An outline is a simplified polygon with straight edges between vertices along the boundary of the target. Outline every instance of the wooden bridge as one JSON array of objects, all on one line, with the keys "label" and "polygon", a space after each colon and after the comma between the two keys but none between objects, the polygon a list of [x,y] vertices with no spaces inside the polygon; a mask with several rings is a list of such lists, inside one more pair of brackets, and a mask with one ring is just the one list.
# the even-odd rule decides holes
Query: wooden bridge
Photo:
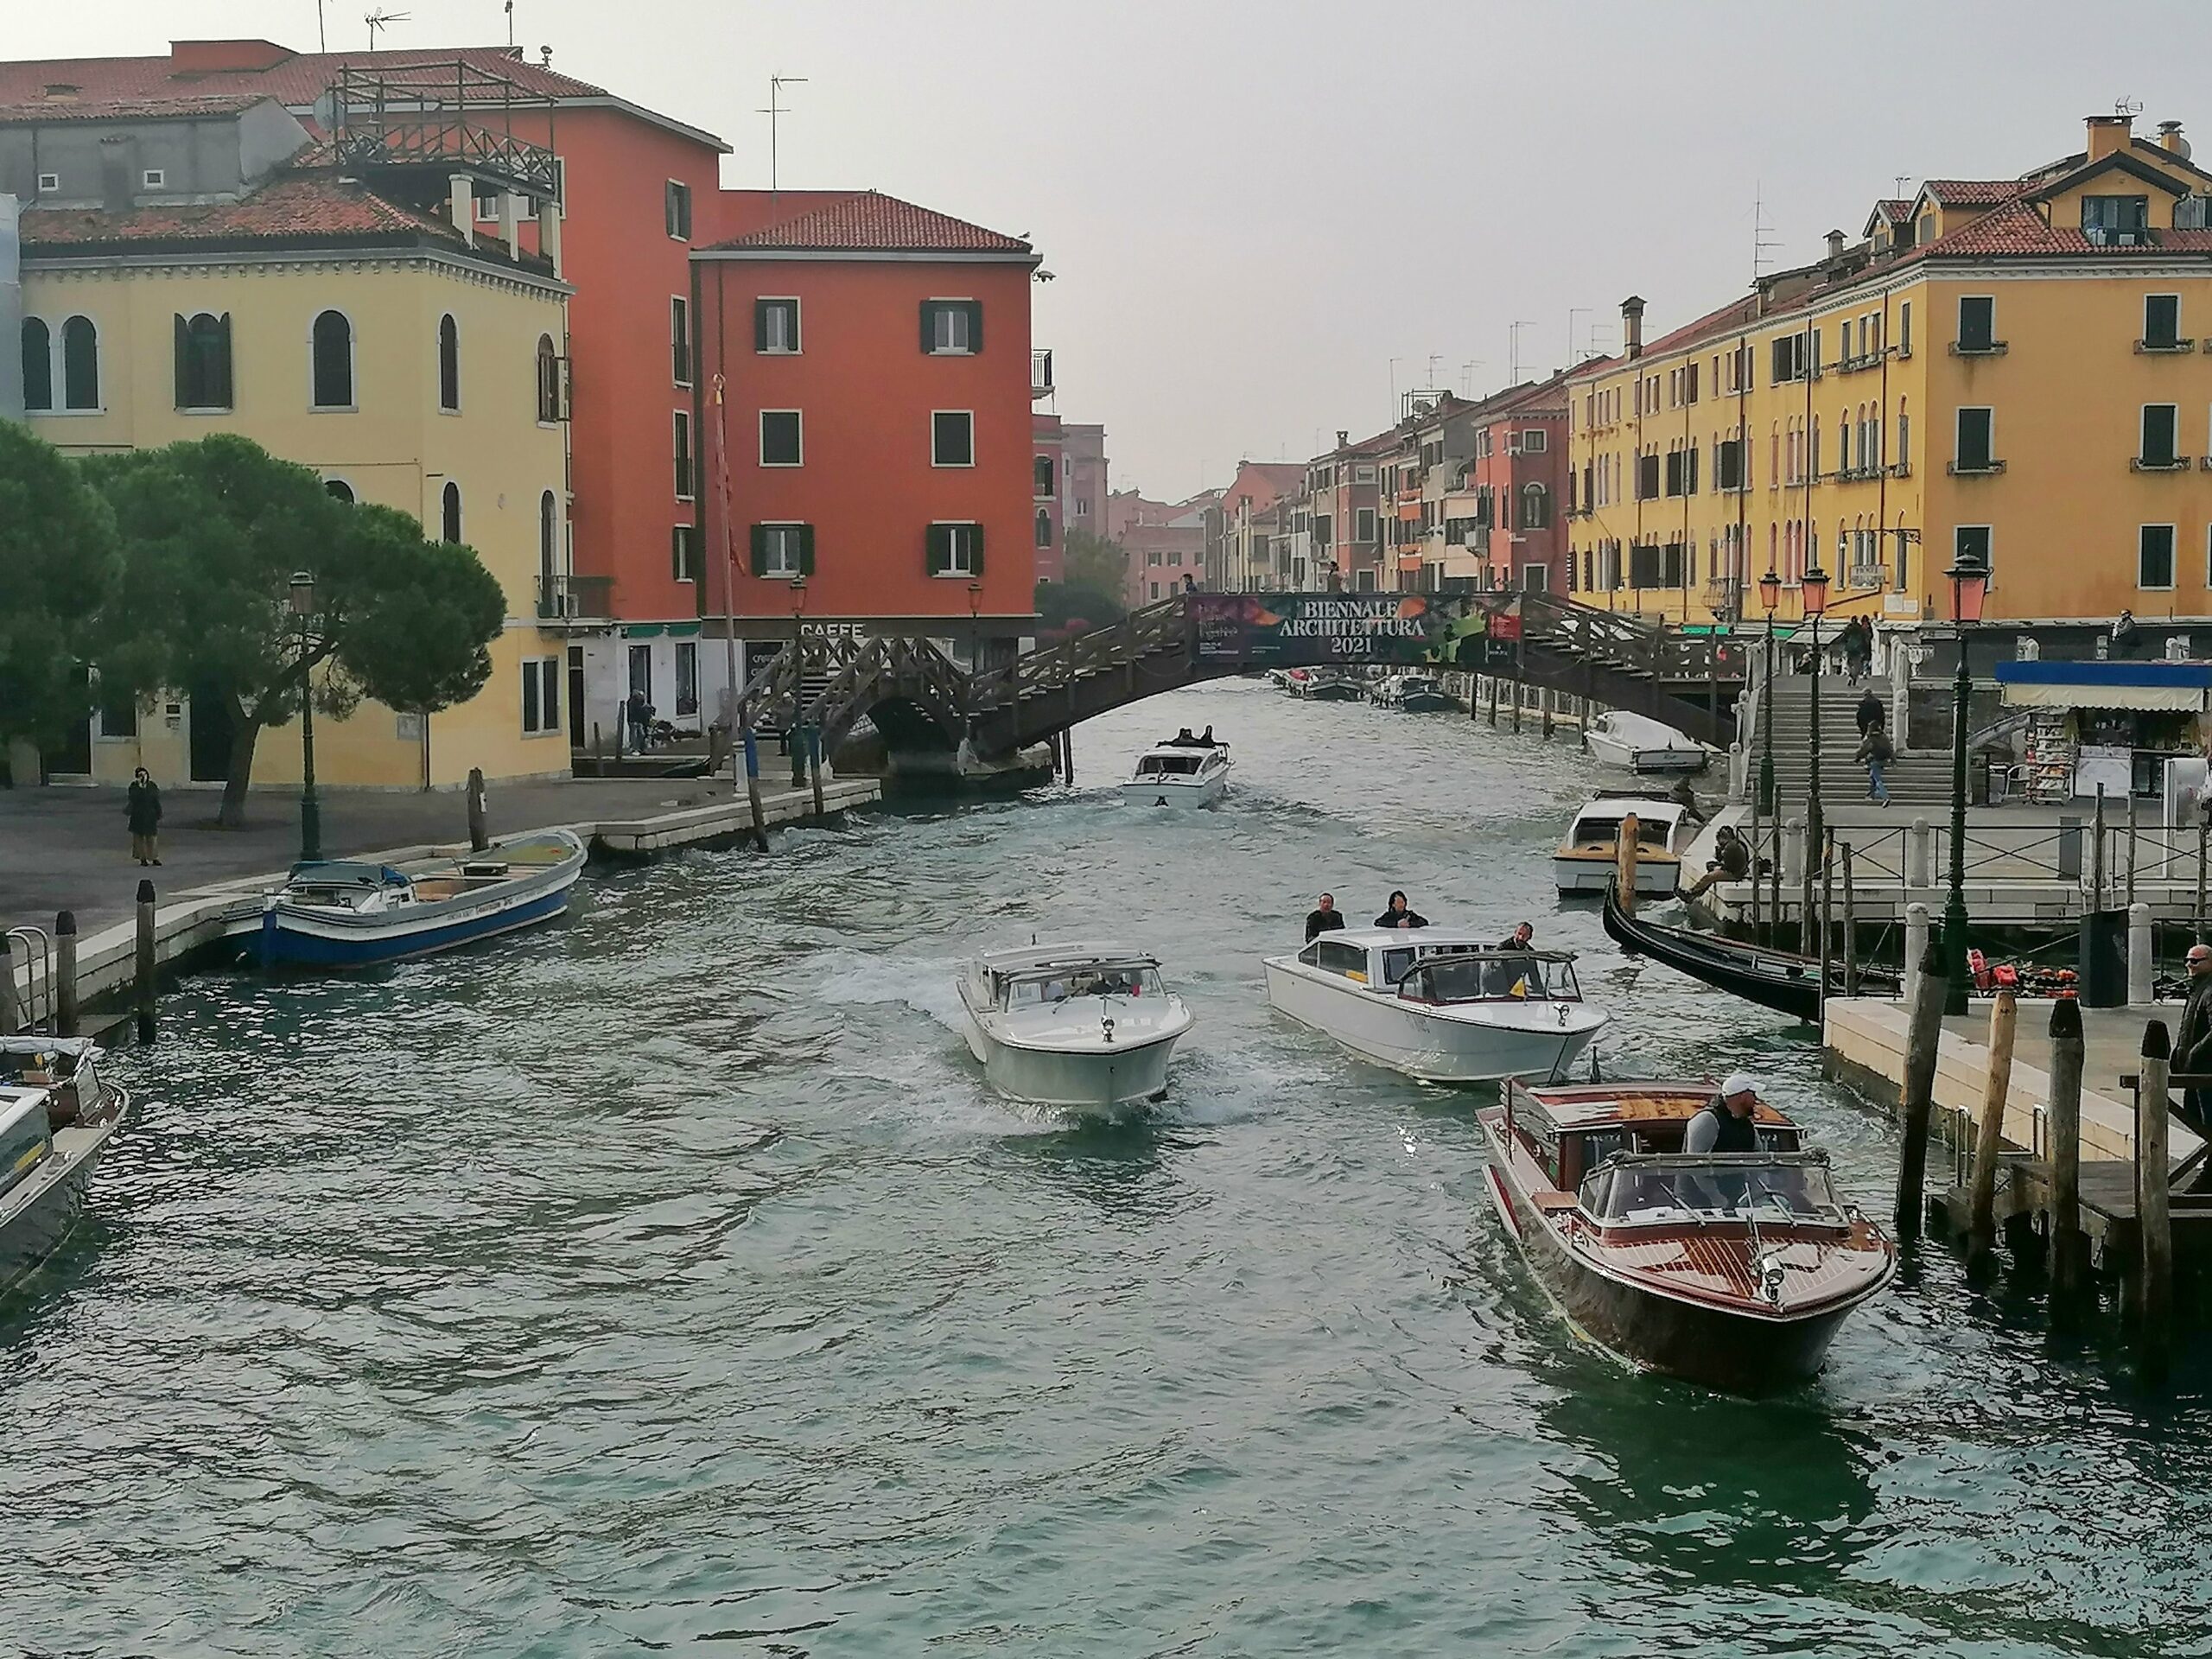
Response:
[{"label": "wooden bridge", "polygon": [[965,735],[979,757],[1004,757],[1091,717],[1164,690],[1263,668],[1383,664],[1471,671],[1582,697],[1602,706],[1645,713],[1710,742],[1727,743],[1749,652],[1743,642],[1680,632],[1639,619],[1540,594],[1183,594],[1002,666],[968,673],[924,639],[802,635],[743,688],[755,728],[780,732],[797,725],[817,730],[830,751],[866,716],[893,749],[956,748]]}]

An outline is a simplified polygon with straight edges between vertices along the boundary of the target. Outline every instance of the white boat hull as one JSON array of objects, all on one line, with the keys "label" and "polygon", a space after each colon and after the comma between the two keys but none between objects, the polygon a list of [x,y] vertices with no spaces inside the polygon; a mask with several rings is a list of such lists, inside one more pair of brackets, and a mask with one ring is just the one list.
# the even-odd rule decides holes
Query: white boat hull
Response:
[{"label": "white boat hull", "polygon": [[1268,1001],[1278,1012],[1334,1038],[1344,1047],[1363,1058],[1425,1081],[1457,1084],[1493,1082],[1513,1077],[1548,1079],[1561,1076],[1586,1052],[1608,1016],[1582,1003],[1537,1001],[1522,1003],[1482,1003],[1480,1018],[1452,1017],[1394,996],[1381,995],[1332,976],[1305,971],[1291,958],[1269,958],[1265,963]]},{"label": "white boat hull", "polygon": [[1585,736],[1587,751],[1599,764],[1642,774],[1688,773],[1703,770],[1709,762],[1709,752],[1700,746],[1640,747],[1594,728]]},{"label": "white boat hull", "polygon": [[[1553,861],[1557,892],[1565,894],[1601,895],[1613,880],[1617,868],[1616,858],[1610,854],[1601,858],[1585,859],[1555,855]],[[1677,857],[1639,857],[1634,886],[1639,897],[1669,898],[1678,891],[1680,862]]]},{"label": "white boat hull", "polygon": [[1167,1090],[1170,1065],[1182,1031],[1128,1040],[1109,1050],[1080,1052],[1022,1046],[1001,1040],[984,1030],[971,1014],[967,1020],[966,1036],[970,1051],[983,1067],[987,1082],[996,1093],[1011,1100],[1083,1114],[1111,1115],[1161,1096]]},{"label": "white boat hull", "polygon": [[1211,804],[1224,794],[1228,775],[1225,769],[1194,782],[1166,779],[1151,779],[1127,782],[1119,786],[1120,797],[1129,804],[1147,807],[1195,808]]}]

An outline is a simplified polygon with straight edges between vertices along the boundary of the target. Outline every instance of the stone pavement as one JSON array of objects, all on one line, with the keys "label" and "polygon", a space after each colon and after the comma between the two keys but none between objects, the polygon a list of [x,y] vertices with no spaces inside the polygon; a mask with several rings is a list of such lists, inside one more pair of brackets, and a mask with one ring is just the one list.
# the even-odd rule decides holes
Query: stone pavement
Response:
[{"label": "stone pavement", "polygon": [[[246,826],[230,831],[215,824],[219,791],[165,790],[162,868],[142,870],[130,856],[122,788],[0,789],[0,927],[29,923],[51,931],[57,910],[74,909],[81,934],[130,919],[140,877],[151,877],[163,901],[185,890],[285,868],[299,855],[297,794],[260,791],[249,795]],[[564,779],[491,785],[486,815],[493,836],[613,818],[643,817],[730,798],[727,779]],[[325,791],[321,795],[322,850],[330,858],[467,840],[466,798],[459,791]],[[788,781],[771,774],[762,780],[771,790]]]}]

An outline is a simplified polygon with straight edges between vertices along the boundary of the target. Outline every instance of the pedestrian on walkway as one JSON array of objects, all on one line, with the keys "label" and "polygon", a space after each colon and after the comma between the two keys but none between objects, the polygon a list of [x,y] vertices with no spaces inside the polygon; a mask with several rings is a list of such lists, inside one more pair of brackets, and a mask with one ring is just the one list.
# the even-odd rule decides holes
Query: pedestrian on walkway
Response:
[{"label": "pedestrian on walkway", "polygon": [[1894,757],[1894,747],[1884,728],[1878,724],[1868,729],[1863,736],[1855,757],[1866,769],[1869,781],[1868,798],[1885,808],[1890,803],[1883,770]]},{"label": "pedestrian on walkway", "polygon": [[633,751],[642,754],[650,747],[652,723],[656,710],[642,690],[634,690],[625,705],[625,714],[631,728]]},{"label": "pedestrian on walkway", "polygon": [[146,767],[137,768],[127,795],[126,817],[133,856],[142,867],[160,866],[158,835],[162,811],[160,792]]},{"label": "pedestrian on walkway", "polygon": [[1885,710],[1871,683],[1855,709],[1855,720],[1861,740],[1873,728],[1885,726],[1886,722]]}]

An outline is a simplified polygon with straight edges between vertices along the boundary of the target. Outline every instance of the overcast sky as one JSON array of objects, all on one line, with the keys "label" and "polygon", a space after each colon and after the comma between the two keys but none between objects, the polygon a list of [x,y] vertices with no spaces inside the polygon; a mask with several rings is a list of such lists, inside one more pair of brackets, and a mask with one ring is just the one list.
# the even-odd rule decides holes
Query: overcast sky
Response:
[{"label": "overcast sky", "polygon": [[[2212,145],[2212,99],[2188,97],[2212,48],[2212,6],[2201,0],[2130,0],[2123,27],[2097,28],[2078,0],[1866,0],[1821,9],[1766,0],[1398,0],[1385,5],[1338,0],[514,0],[518,43],[553,47],[555,67],[724,136],[728,184],[766,184],[768,75],[805,77],[785,93],[782,181],[788,186],[877,188],[1035,241],[1058,280],[1037,289],[1036,343],[1054,348],[1063,416],[1106,423],[1115,482],[1177,497],[1223,479],[1237,457],[1304,459],[1342,426],[1363,435],[1389,423],[1395,386],[1486,390],[1506,383],[1516,321],[1523,372],[1548,372],[1577,347],[1617,344],[1618,299],[1642,293],[1654,335],[1740,292],[1752,269],[1754,200],[1764,197],[1770,265],[1804,262],[1832,226],[1853,235],[1897,176],[2007,176],[2082,147],[2081,118],[2128,97],[2145,105],[2137,130],[2178,118]],[[316,0],[0,0],[0,52],[11,58],[163,52],[170,37],[262,36],[313,49]],[[502,0],[378,0],[404,13],[385,41],[410,48],[504,41]],[[333,48],[364,45],[369,0],[324,0]]]}]

